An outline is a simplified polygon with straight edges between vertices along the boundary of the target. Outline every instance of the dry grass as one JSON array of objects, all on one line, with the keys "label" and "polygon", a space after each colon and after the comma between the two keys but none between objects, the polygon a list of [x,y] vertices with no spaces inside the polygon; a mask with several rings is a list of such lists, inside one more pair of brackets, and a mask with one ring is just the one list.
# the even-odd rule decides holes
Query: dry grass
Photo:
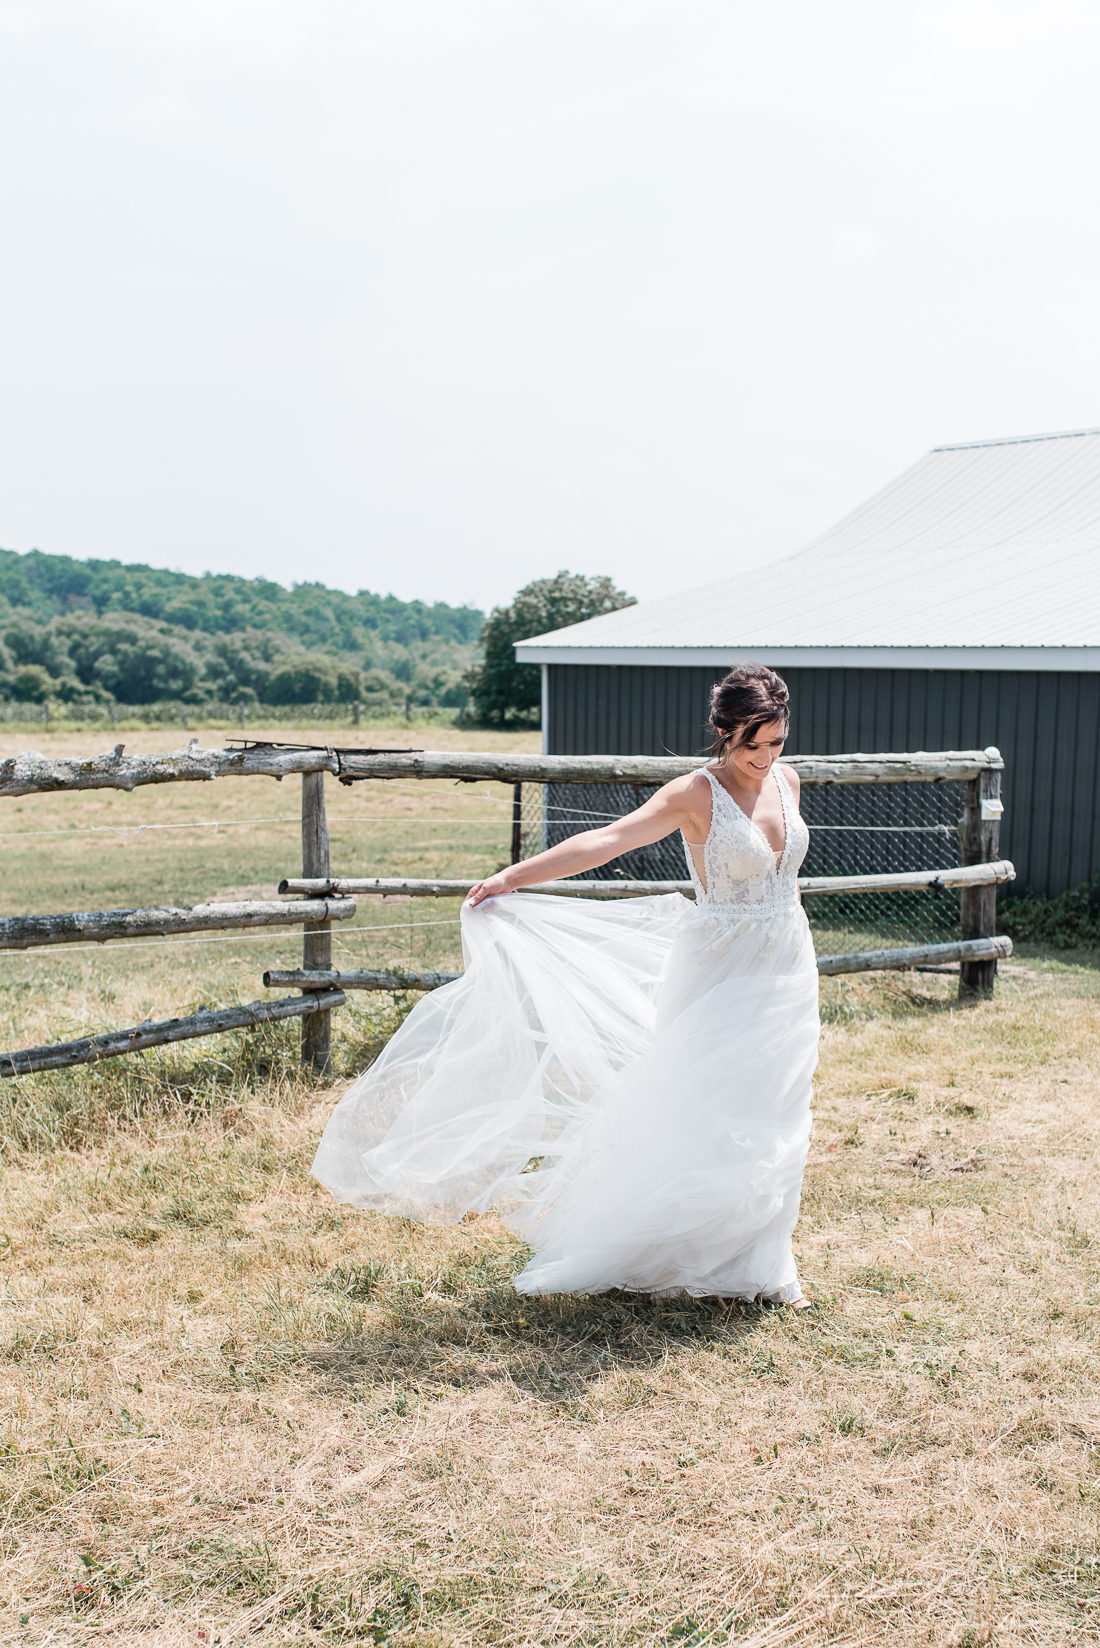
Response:
[{"label": "dry grass", "polygon": [[[458,1645],[786,1643],[1010,1644],[1095,1642],[1100,1608],[1095,1350],[1100,1222],[1094,1166],[1100,974],[1038,959],[1003,976],[995,999],[960,1009],[944,977],[827,979],[815,1137],[798,1235],[805,1278],[823,1308],[810,1319],[632,1298],[520,1301],[509,1285],[524,1252],[489,1218],[445,1232],[336,1209],[307,1173],[315,1140],[350,1071],[369,1059],[404,1007],[383,1003],[336,1016],[341,1080],[321,1090],[298,1078],[293,1029],[248,1034],[76,1072],[3,1084],[0,1268],[0,1403],[10,1419],[0,1442],[0,1520],[5,1554],[0,1641],[20,1644],[374,1642],[404,1648]],[[58,1030],[103,1014],[114,1025],[181,1003],[184,961],[146,953],[10,958],[6,1041],[40,1013]],[[190,951],[191,987],[218,1001],[233,997],[232,948]]]}]

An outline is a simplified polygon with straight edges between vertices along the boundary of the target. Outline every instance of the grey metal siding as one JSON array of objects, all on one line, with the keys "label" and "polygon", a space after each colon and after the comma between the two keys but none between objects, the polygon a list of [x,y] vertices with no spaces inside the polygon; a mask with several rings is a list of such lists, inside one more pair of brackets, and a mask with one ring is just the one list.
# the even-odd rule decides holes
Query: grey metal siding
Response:
[{"label": "grey metal siding", "polygon": [[[1017,864],[1016,892],[1030,887],[1051,897],[1088,879],[1100,865],[1100,674],[994,671],[877,670],[813,668],[784,670],[792,694],[791,750],[817,753],[999,746],[1006,761],[1002,850]],[[706,711],[709,688],[722,671],[694,667],[549,665],[549,752],[554,753],[700,754],[707,746]]]},{"label": "grey metal siding", "polygon": [[593,753],[696,754],[707,741],[706,722],[710,685],[724,673],[715,669],[613,665],[549,665],[549,753]]}]

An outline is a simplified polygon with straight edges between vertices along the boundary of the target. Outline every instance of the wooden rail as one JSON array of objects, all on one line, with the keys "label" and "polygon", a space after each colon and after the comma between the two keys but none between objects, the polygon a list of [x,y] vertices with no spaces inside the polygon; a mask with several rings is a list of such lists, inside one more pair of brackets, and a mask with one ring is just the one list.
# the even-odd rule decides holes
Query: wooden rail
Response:
[{"label": "wooden rail", "polygon": [[20,950],[82,941],[104,942],[111,939],[150,937],[236,928],[269,927],[345,919],[355,914],[356,906],[352,899],[322,897],[294,902],[276,900],[201,904],[190,907],[159,907],[0,918],[0,950]]},{"label": "wooden rail", "polygon": [[991,863],[977,863],[941,870],[928,870],[854,876],[799,877],[799,889],[805,895],[833,894],[848,892],[884,892],[949,888],[989,887],[1016,879],[1012,862],[999,860]]},{"label": "wooden rail", "polygon": [[[657,785],[706,765],[711,757],[657,757],[605,755],[573,756],[471,754],[454,752],[426,752],[418,754],[341,757],[338,775],[342,783],[372,778],[487,780],[505,783],[603,783]],[[921,782],[970,779],[1002,763],[998,752],[966,751],[865,754],[860,753],[831,756],[783,756],[784,763],[794,768],[803,784]]]},{"label": "wooden rail", "polygon": [[[476,879],[430,880],[407,878],[338,878],[330,880],[303,878],[289,878],[279,883],[279,892],[306,893],[310,896],[324,896],[354,886],[358,894],[371,893],[393,896],[442,898],[463,897],[478,883]],[[694,898],[694,890],[690,881],[642,881],[617,879],[604,881],[559,880],[525,887],[520,891],[603,900],[677,893]]]},{"label": "wooden rail", "polygon": [[463,977],[462,973],[379,971],[358,970],[345,972],[329,969],[319,970],[285,970],[271,969],[263,973],[264,988],[296,988],[306,991],[334,989],[340,991],[354,990],[371,991],[430,991]]},{"label": "wooden rail", "polygon": [[[480,752],[432,752],[364,754],[330,748],[290,749],[259,745],[245,750],[204,750],[193,740],[186,748],[161,754],[128,756],[122,743],[95,758],[49,757],[30,749],[0,762],[0,796],[106,789],[129,791],[147,785],[177,782],[205,782],[227,777],[258,776],[279,780],[295,774],[331,773],[345,783],[369,779],[432,779],[518,783],[604,783],[657,785],[707,764],[704,757],[494,755]],[[973,780],[1004,765],[997,751],[956,751],[783,757],[809,785]]]},{"label": "wooden rail", "polygon": [[0,796],[19,796],[28,794],[107,789],[127,791],[151,784],[210,781],[228,776],[267,776],[279,779],[301,772],[337,771],[337,761],[324,750],[290,751],[260,748],[241,751],[203,750],[194,739],[184,749],[152,755],[126,755],[122,743],[96,757],[50,758],[30,749],[0,762]]},{"label": "wooden rail", "polygon": [[827,976],[881,970],[907,970],[923,966],[933,966],[957,961],[963,964],[978,962],[994,967],[997,960],[1012,955],[1012,941],[1007,935],[990,938],[922,946],[895,947],[874,951],[819,957],[817,963],[819,973]]},{"label": "wooden rail", "polygon": [[[819,974],[827,976],[878,970],[908,970],[926,965],[933,966],[955,962],[995,962],[1012,954],[1012,940],[1005,935],[994,938],[920,946],[890,948],[874,951],[819,957],[816,962]],[[336,989],[340,991],[427,992],[457,981],[465,975],[455,972],[424,972],[268,970],[263,976],[264,986],[270,988],[298,988],[304,991]]]},{"label": "wooden rail", "polygon": [[[847,892],[898,891],[986,886],[1015,879],[1014,867],[1007,860],[948,869],[861,876],[799,877],[798,887],[806,895],[838,894]],[[406,878],[288,878],[279,883],[279,891],[313,896],[367,894],[412,897],[465,897],[477,880],[425,880]],[[596,881],[560,880],[523,887],[522,892],[602,900],[678,893],[694,899],[694,889],[691,881],[648,881],[617,879]]]},{"label": "wooden rail", "polygon": [[344,1004],[346,998],[339,990],[306,994],[273,1002],[256,1002],[243,1006],[219,1010],[203,1009],[193,1015],[58,1044],[0,1054],[0,1079],[89,1063],[171,1043],[292,1018],[324,1013]]}]

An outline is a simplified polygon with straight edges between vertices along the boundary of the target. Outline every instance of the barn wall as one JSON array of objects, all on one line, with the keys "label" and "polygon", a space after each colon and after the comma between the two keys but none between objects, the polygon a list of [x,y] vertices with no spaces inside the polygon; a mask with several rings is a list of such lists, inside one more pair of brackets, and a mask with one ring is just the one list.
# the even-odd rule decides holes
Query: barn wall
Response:
[{"label": "barn wall", "polygon": [[[1030,887],[1051,897],[1087,879],[1100,865],[1100,674],[1042,672],[829,669],[784,670],[792,695],[791,750],[808,753],[961,748],[999,746],[1006,761],[1002,850],[1017,866],[1016,892]],[[710,685],[722,671],[695,667],[551,665],[549,669],[549,750],[553,753],[699,754],[706,746],[706,705]]]},{"label": "barn wall", "polygon": [[594,665],[549,665],[549,752],[554,753],[581,753],[696,754],[709,742],[706,732],[707,705],[710,687],[724,672],[713,668]]}]

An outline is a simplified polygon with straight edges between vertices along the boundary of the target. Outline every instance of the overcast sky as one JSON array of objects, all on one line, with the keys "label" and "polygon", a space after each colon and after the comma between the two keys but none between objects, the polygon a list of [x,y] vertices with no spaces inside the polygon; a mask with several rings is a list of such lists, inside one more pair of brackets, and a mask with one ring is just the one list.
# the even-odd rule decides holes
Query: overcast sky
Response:
[{"label": "overcast sky", "polygon": [[1100,424],[1100,5],[1046,0],[406,0],[0,0],[0,546],[333,584],[485,606],[560,568],[611,575],[642,598],[705,581],[796,549],[936,443]]}]

